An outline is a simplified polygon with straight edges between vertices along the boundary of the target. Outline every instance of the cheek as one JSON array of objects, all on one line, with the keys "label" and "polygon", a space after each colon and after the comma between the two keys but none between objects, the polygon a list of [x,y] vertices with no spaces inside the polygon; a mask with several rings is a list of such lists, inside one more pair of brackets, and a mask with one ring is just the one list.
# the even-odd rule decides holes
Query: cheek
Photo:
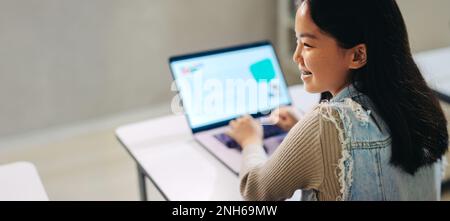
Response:
[{"label": "cheek", "polygon": [[334,81],[342,76],[341,72],[345,72],[345,63],[342,57],[329,53],[321,53],[318,51],[316,52],[312,52],[305,57],[305,65],[308,69],[310,71],[314,74],[315,78],[320,79],[327,81],[327,80]]},{"label": "cheek", "polygon": [[308,52],[303,55],[304,61],[304,63],[306,67],[309,71],[314,72],[314,70],[318,65],[316,63],[321,60],[319,59],[318,58],[317,53],[312,52]]},{"label": "cheek", "polygon": [[321,76],[326,75],[328,65],[327,58],[316,52],[310,52],[309,54],[305,55],[305,59],[304,60],[306,68],[311,72],[312,72],[315,78],[321,78]]}]

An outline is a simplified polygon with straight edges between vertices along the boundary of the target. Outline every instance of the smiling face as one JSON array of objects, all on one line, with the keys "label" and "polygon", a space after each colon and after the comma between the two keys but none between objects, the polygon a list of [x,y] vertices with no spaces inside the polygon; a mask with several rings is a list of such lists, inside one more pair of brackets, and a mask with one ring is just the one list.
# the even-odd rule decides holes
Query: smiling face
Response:
[{"label": "smiling face", "polygon": [[294,61],[298,66],[301,72],[301,77],[304,82],[305,88],[309,93],[319,93],[328,91],[335,95],[342,89],[349,84],[349,71],[354,63],[354,54],[355,48],[351,49],[345,49],[340,47],[334,38],[321,31],[319,27],[312,20],[308,4],[305,0],[297,11],[295,29],[297,40],[297,45],[296,50],[293,56]]}]

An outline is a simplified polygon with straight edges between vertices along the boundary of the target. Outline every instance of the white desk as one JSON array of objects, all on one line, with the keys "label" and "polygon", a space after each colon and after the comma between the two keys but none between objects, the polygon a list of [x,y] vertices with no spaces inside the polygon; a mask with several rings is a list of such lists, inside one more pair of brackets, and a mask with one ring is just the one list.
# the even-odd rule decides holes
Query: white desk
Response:
[{"label": "white desk", "polygon": [[446,47],[448,48],[444,48],[418,53],[413,56],[415,60],[430,87],[437,93],[440,99],[450,104],[450,47]]},{"label": "white desk", "polygon": [[0,166],[0,201],[48,201],[48,197],[42,184],[37,171],[33,164],[26,162],[17,162],[12,164],[4,165]]},{"label": "white desk", "polygon": [[[191,132],[183,115],[179,116],[172,115],[139,123],[128,125],[121,127],[116,130],[116,135],[118,139],[137,163],[141,200],[147,200],[147,196],[145,184],[145,178],[148,177],[158,189],[166,200],[178,201],[193,200],[203,201],[204,200],[242,200],[239,190],[239,182],[238,177],[221,163],[206,150],[193,140]],[[319,94],[312,95],[305,92],[301,86],[290,87],[290,90],[294,105],[305,111],[312,108],[319,100]]]}]

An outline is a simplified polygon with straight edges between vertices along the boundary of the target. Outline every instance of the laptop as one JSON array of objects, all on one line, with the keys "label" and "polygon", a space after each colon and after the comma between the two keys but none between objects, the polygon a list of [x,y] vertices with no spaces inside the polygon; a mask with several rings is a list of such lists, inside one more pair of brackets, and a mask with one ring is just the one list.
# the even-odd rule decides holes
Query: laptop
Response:
[{"label": "laptop", "polygon": [[195,139],[199,143],[236,174],[239,174],[242,158],[240,146],[230,137],[225,133],[229,130],[228,125],[230,121],[248,114],[260,121],[263,126],[264,136],[263,146],[267,154],[271,155],[283,140],[287,133],[277,126],[272,124],[268,118],[270,112],[281,106],[288,106],[292,103],[286,82],[279,64],[276,53],[271,43],[267,41],[202,52],[176,56],[169,58],[170,69],[176,85],[184,114]]}]

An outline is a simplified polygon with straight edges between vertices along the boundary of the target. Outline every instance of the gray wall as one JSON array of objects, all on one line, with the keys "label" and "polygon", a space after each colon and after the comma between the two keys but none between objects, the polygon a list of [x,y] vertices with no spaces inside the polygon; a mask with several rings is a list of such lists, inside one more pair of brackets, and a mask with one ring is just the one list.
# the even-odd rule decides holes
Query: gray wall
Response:
[{"label": "gray wall", "polygon": [[276,14],[276,0],[0,0],[0,137],[51,126],[65,124],[148,106],[170,100],[172,96],[170,89],[171,79],[168,68],[167,59],[170,55],[266,39],[275,40]]},{"label": "gray wall", "polygon": [[450,0],[397,0],[398,4],[402,11],[408,29],[411,46],[414,52],[438,48],[441,47],[450,46]]},{"label": "gray wall", "polygon": [[[276,0],[0,0],[0,137],[16,134],[56,125],[62,125],[153,105],[168,101],[171,97],[170,88],[170,77],[166,61],[169,55],[182,53],[265,39],[275,40],[276,24]],[[450,45],[450,0],[398,0],[408,26],[413,50],[418,51]]]}]

